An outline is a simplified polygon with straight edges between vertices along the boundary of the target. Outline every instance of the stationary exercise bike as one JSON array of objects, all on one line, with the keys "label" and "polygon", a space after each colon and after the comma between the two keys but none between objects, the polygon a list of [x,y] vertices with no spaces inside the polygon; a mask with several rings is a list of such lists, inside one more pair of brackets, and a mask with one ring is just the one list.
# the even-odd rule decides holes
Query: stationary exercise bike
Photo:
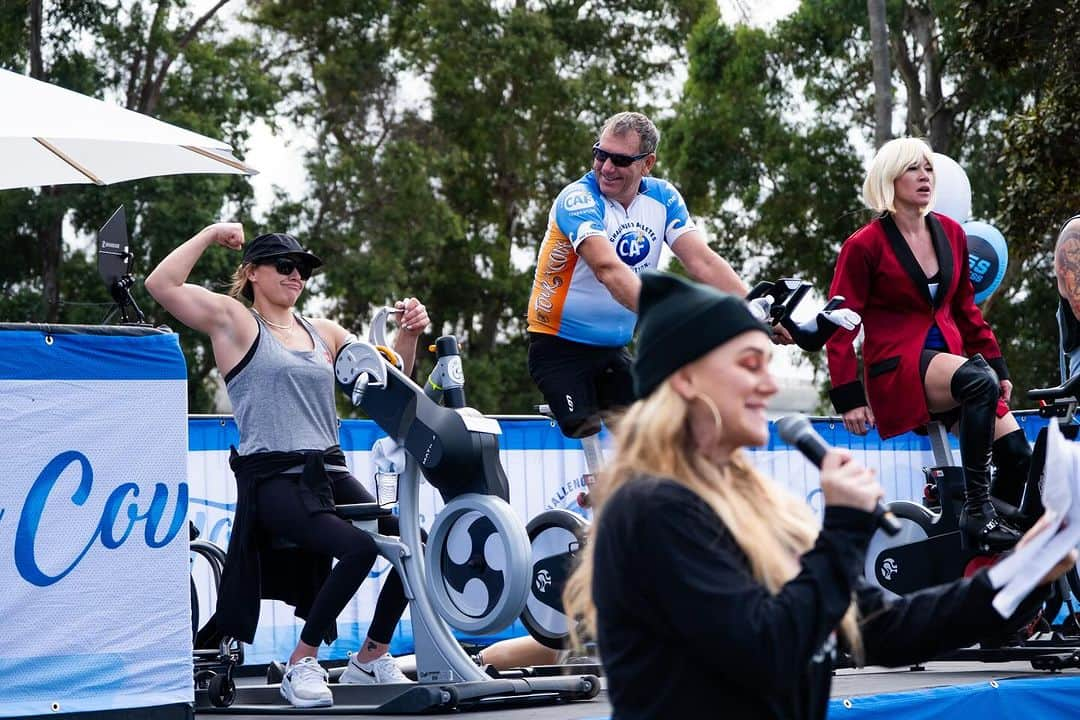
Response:
[{"label": "stationary exercise bike", "polygon": [[[940,422],[930,422],[927,428],[935,465],[925,469],[926,485],[922,504],[908,501],[892,501],[886,506],[898,520],[902,530],[894,536],[878,529],[872,537],[866,554],[864,574],[868,581],[880,587],[887,595],[895,597],[921,589],[953,581],[993,562],[996,558],[971,547],[965,550],[960,541],[959,517],[964,495],[963,469],[955,464],[946,429]],[[956,651],[946,656],[951,659],[994,661],[1030,659],[1035,669],[1052,669],[1053,659],[1044,656],[1080,645],[1070,594],[1080,598],[1080,578],[1074,568],[1057,584],[1051,599],[1044,608],[1044,617],[1052,619],[1064,603],[1069,604],[1071,627],[1052,629],[1050,639],[1029,639],[1008,647]],[[1029,390],[1028,398],[1042,402],[1037,414],[1059,424],[1067,438],[1074,439],[1080,426],[1072,424],[1080,395],[1080,378],[1079,374],[1058,387]],[[1022,510],[1042,506],[1028,493],[1037,492],[1045,469],[1046,451],[1046,431],[1044,427],[1037,435],[1024,496],[1021,502]]]},{"label": "stationary exercise bike", "polygon": [[794,311],[813,287],[810,283],[796,278],[782,278],[773,282],[765,281],[759,283],[747,294],[746,299],[752,311],[759,320],[770,325],[778,325],[787,330],[796,345],[807,352],[816,352],[822,349],[830,337],[839,329],[854,330],[861,322],[859,315],[852,310],[840,307],[846,299],[842,296],[833,296],[811,319],[801,322],[795,322]]},{"label": "stationary exercise bike", "polygon": [[[508,483],[499,459],[499,423],[469,408],[440,406],[432,397],[464,406],[463,377],[455,339],[445,336],[436,342],[438,362],[427,392],[402,372],[382,338],[385,321],[392,308],[384,308],[373,321],[370,341],[350,341],[340,350],[333,366],[340,389],[406,451],[405,469],[398,481],[400,538],[383,536],[376,531],[378,519],[392,512],[376,503],[337,506],[337,513],[371,534],[379,551],[398,571],[409,603],[415,645],[417,684],[331,685],[335,703],[330,712],[414,713],[502,703],[551,702],[591,699],[600,691],[599,680],[593,675],[525,678],[505,677],[480,669],[452,636],[451,627],[474,634],[488,634],[506,627],[520,615],[528,592],[529,546],[525,528],[508,502]],[[253,712],[281,703],[277,684],[234,687],[231,712]],[[445,504],[435,517],[425,549],[420,536],[419,487],[422,477],[438,490]],[[196,691],[196,708],[207,711],[214,700],[203,691]]]},{"label": "stationary exercise bike", "polygon": [[[528,530],[532,551],[532,574],[529,597],[521,619],[528,633],[541,644],[554,649],[564,649],[569,632],[569,620],[563,609],[562,594],[566,579],[587,534],[588,523],[580,514],[561,509],[552,509],[539,514],[529,522]],[[808,352],[818,352],[838,328],[853,329],[862,321],[855,312],[840,307],[844,300],[842,296],[833,297],[807,321],[795,322],[794,311],[806,298],[812,287],[811,283],[795,278],[781,278],[775,281],[760,281],[745,298],[757,318],[769,325],[779,325],[788,331],[797,346]],[[590,507],[589,487],[603,465],[603,454],[598,433],[581,439],[587,470],[587,489],[579,494],[577,501],[582,508]],[[553,418],[550,406],[540,405],[536,408],[542,415]]]},{"label": "stationary exercise bike", "polygon": [[963,469],[955,463],[946,427],[940,422],[932,421],[926,427],[935,465],[925,469],[924,504],[901,500],[888,503],[887,508],[896,517],[901,529],[899,533],[890,535],[879,529],[872,537],[866,554],[864,573],[869,582],[877,585],[891,597],[896,597],[924,588],[949,582],[965,575],[974,561],[987,556],[973,546],[962,549],[959,518],[964,492]]}]

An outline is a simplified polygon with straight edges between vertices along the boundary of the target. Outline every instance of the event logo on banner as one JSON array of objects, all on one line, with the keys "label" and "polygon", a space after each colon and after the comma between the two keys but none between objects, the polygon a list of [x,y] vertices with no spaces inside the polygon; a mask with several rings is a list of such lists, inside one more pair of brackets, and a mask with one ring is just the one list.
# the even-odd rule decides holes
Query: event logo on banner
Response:
[{"label": "event logo on banner", "polygon": [[193,702],[188,536],[186,367],[175,336],[150,330],[141,335],[76,334],[54,325],[48,334],[34,330],[0,329],[0,413],[5,419],[3,480],[0,484],[0,607],[0,672],[13,680],[0,695],[0,717],[139,708],[140,716],[153,718],[155,708]]},{"label": "event logo on banner", "polygon": [[[97,524],[87,542],[67,566],[54,576],[42,570],[35,555],[35,546],[47,504],[61,475],[73,466],[79,478],[75,491],[69,498],[61,497],[49,505],[58,516],[69,516],[78,507],[87,503],[93,489],[93,470],[87,457],[79,451],[69,450],[59,454],[42,470],[28,492],[20,515],[14,546],[15,567],[21,577],[32,584],[44,587],[54,584],[69,574],[96,544],[107,550],[116,550],[127,541],[137,523],[144,525],[143,541],[148,548],[160,548],[169,544],[177,535],[186,519],[188,502],[186,481],[178,485],[169,523],[161,537],[160,527],[170,500],[169,486],[160,482],[154,484],[152,498],[144,511],[135,500],[141,494],[139,485],[129,482],[122,483],[109,492]],[[78,540],[72,538],[71,550],[78,549]]]},{"label": "event logo on banner", "polygon": [[592,512],[590,508],[582,504],[583,495],[589,492],[593,481],[591,475],[584,473],[560,485],[553,495],[549,497],[545,509],[561,509],[576,513],[589,522],[592,518]]}]

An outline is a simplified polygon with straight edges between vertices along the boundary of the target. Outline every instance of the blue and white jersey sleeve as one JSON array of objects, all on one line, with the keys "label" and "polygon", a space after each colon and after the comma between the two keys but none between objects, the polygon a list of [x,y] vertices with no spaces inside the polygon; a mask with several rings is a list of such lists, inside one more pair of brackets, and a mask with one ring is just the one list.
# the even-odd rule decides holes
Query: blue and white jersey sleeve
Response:
[{"label": "blue and white jersey sleeve", "polygon": [[604,220],[605,206],[603,197],[595,185],[580,181],[566,187],[557,198],[554,208],[555,220],[558,228],[571,244],[575,251],[583,239],[595,235],[607,237]]},{"label": "blue and white jersey sleeve", "polygon": [[668,246],[672,246],[676,239],[686,233],[696,229],[684,200],[676,188],[666,180],[651,178],[647,180],[646,194],[662,204],[665,210],[664,241]]}]

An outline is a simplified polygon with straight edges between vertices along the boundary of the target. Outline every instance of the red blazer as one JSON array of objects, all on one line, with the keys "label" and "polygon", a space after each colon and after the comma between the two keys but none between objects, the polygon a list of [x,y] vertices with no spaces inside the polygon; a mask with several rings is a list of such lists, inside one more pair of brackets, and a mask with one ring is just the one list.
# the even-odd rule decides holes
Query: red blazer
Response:
[{"label": "red blazer", "polygon": [[858,331],[838,330],[826,345],[831,386],[830,397],[839,414],[870,403],[882,439],[924,426],[930,420],[919,365],[920,357],[928,331],[936,322],[951,353],[968,357],[980,352],[1002,380],[1009,374],[996,339],[973,300],[974,292],[970,279],[965,233],[959,224],[944,215],[929,213],[926,218],[941,271],[941,283],[932,299],[922,270],[890,215],[886,214],[858,230],[842,245],[829,294],[845,296],[844,306],[860,313],[865,334],[862,347],[865,386],[858,376],[858,366],[853,344]]}]

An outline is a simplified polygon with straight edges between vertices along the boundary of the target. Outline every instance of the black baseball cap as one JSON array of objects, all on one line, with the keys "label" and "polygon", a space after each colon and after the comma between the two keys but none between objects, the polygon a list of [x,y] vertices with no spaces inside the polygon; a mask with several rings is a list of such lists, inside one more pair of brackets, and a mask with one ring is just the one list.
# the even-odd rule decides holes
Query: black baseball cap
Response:
[{"label": "black baseball cap", "polygon": [[242,261],[246,263],[260,263],[280,257],[291,257],[308,265],[313,269],[322,266],[323,262],[319,257],[304,249],[293,235],[282,233],[271,233],[258,236],[245,246]]}]

